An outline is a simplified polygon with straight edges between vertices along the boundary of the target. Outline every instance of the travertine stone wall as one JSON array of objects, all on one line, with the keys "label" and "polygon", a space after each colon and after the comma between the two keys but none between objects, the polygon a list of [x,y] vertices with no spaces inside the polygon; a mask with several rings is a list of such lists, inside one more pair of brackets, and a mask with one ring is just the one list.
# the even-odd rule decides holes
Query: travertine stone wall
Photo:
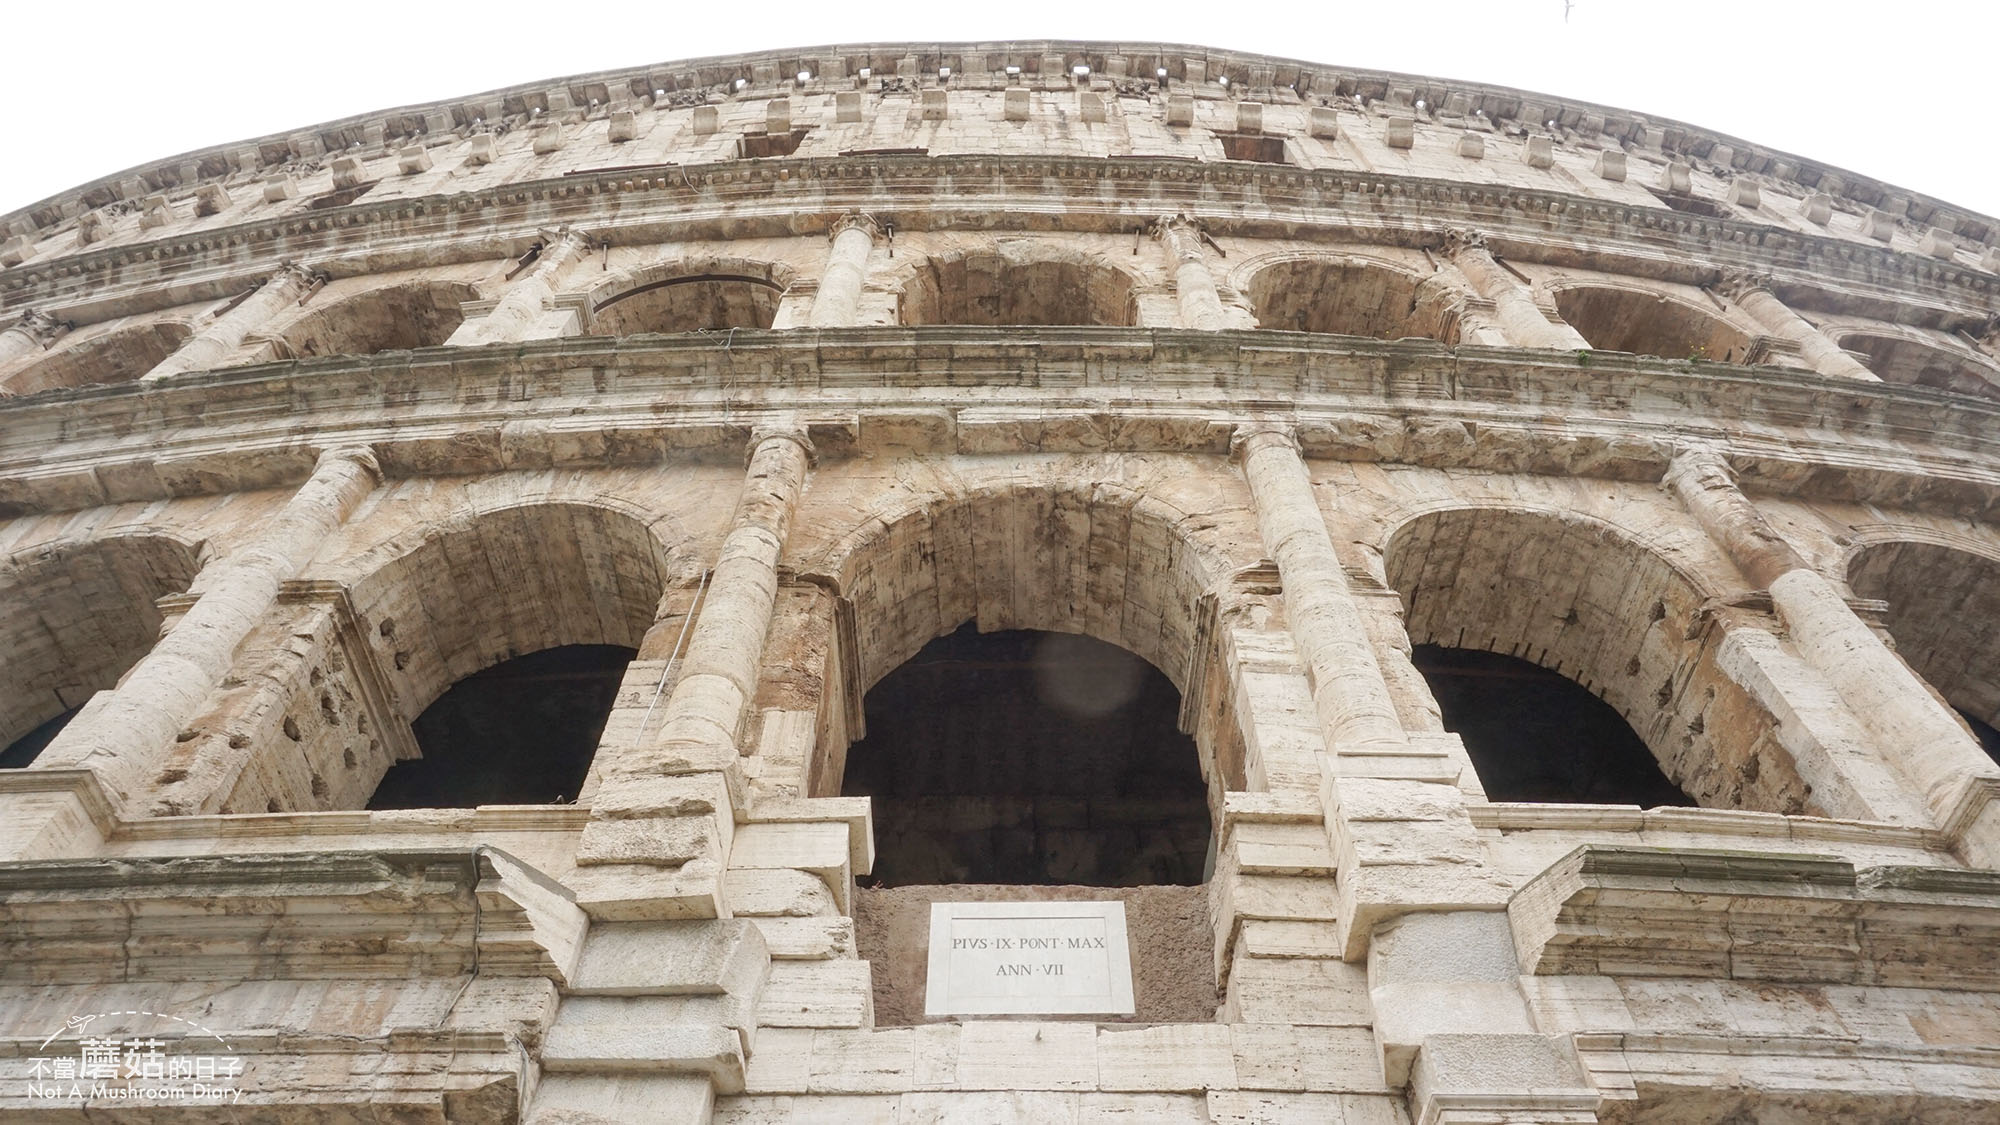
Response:
[{"label": "travertine stone wall", "polygon": [[[78,711],[32,765],[0,772],[0,1108],[141,1122],[157,1109],[136,1096],[52,1105],[27,1091],[34,1059],[93,1032],[174,1039],[194,1017],[245,1057],[241,1110],[282,1122],[393,1114],[422,1121],[1419,1123],[1990,1120],[2000,1102],[1991,951],[2000,904],[2000,768],[1956,713],[2000,724],[2000,257],[1992,218],[1695,127],[1524,92],[1150,43],[852,46],[667,64],[365,115],[125,171],[0,219],[0,742]],[[1214,852],[1205,886],[1176,891],[1135,1021],[914,1019],[919,934],[871,932],[855,886],[872,868],[878,808],[839,793],[867,690],[933,640],[964,626],[1082,633],[1136,653],[1173,683],[1198,757]],[[364,811],[384,771],[421,752],[409,724],[456,682],[513,657],[571,643],[634,648],[577,805]],[[1409,656],[1415,642],[1500,651],[1562,673],[1616,708],[1697,808],[1495,803]],[[912,903],[987,891],[905,887]]]}]

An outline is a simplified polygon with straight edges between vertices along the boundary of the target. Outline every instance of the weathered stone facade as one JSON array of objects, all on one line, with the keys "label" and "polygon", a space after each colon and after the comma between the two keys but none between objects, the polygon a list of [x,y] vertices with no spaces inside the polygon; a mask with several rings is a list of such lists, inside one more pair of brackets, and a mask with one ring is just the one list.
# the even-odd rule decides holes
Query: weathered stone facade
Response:
[{"label": "weathered stone facade", "polygon": [[[19,1120],[1285,1123],[1987,1122],[2000,1115],[2000,769],[1963,718],[2000,725],[2000,222],[1690,125],[1515,91],[1162,45],[1018,43],[836,48],[671,64],[360,117],[135,168],[0,220],[0,746],[77,711],[29,765],[0,773],[0,1108]],[[963,624],[1085,634],[1133,652],[1172,681],[1201,763],[1214,839],[1204,895],[1214,1018],[1186,1020],[1187,993],[1138,1001],[1181,1022],[973,1019],[878,1026],[867,948],[908,948],[854,927],[876,839],[869,798],[840,795],[868,688]],[[384,773],[420,754],[410,724],[455,684],[514,657],[571,644],[635,650],[574,803],[368,811]],[[1629,724],[1692,808],[1493,801],[1412,658],[1427,643],[1520,656],[1585,686]],[[42,1062],[94,1035],[226,1044],[234,1110],[31,1093]]]}]

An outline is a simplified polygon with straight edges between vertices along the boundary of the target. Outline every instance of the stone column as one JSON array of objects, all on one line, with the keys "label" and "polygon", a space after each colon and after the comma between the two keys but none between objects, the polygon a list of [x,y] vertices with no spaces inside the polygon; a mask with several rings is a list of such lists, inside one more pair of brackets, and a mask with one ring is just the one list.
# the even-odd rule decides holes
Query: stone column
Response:
[{"label": "stone column", "polygon": [[1232,442],[1252,492],[1264,548],[1278,565],[1291,632],[1309,672],[1314,700],[1334,753],[1372,745],[1398,746],[1408,741],[1369,639],[1361,610],[1350,590],[1313,492],[1307,468],[1292,434],[1276,427],[1241,428]]},{"label": "stone column", "polygon": [[1509,891],[1504,878],[1489,869],[1457,784],[1464,751],[1453,747],[1456,735],[1405,729],[1373,646],[1364,613],[1335,552],[1300,450],[1290,432],[1272,426],[1241,427],[1232,444],[1248,481],[1265,550],[1277,564],[1286,614],[1327,744],[1320,797],[1337,873],[1332,937],[1348,960],[1360,957],[1377,926],[1411,909],[1494,908]]},{"label": "stone column", "polygon": [[1174,262],[1176,291],[1179,303],[1182,327],[1200,330],[1218,330],[1226,327],[1225,315],[1214,278],[1206,263],[1199,225],[1184,215],[1160,222],[1159,232]]},{"label": "stone column", "polygon": [[234,308],[224,313],[185,341],[172,353],[141,378],[141,383],[154,383],[186,373],[210,369],[234,352],[250,332],[271,319],[306,293],[314,278],[313,272],[294,265],[287,265]]},{"label": "stone column", "polygon": [[1822,333],[1772,293],[1770,278],[1739,274],[1725,278],[1721,291],[1740,306],[1773,335],[1795,343],[1816,372],[1824,376],[1878,382],[1880,378],[1836,345]]},{"label": "stone column", "polygon": [[1566,350],[1590,350],[1590,343],[1569,325],[1550,322],[1533,300],[1526,286],[1499,264],[1485,246],[1485,236],[1471,231],[1454,231],[1449,234],[1445,248],[1454,263],[1481,296],[1493,302],[1503,332],[1514,346]]},{"label": "stone column", "polygon": [[65,333],[69,326],[43,313],[31,309],[24,312],[20,318],[0,333],[0,368],[18,358],[42,351],[51,342]]},{"label": "stone column", "polygon": [[[578,900],[597,917],[615,919],[712,915],[720,909],[720,868],[728,857],[736,817],[747,805],[740,742],[747,708],[754,696],[778,590],[777,564],[810,469],[811,447],[802,429],[783,427],[754,432],[745,484],[672,688],[654,728],[637,732],[638,745],[609,747],[577,860],[585,869]],[[633,868],[674,869],[651,881]]]},{"label": "stone column", "polygon": [[238,647],[274,605],[282,582],[297,575],[327,537],[341,525],[381,479],[373,453],[365,447],[343,447],[323,452],[312,474],[251,542],[206,566],[197,583],[202,589],[192,606],[112,690],[95,697],[35,762],[36,767],[91,767],[114,793],[127,799],[151,782],[150,771],[228,672]]},{"label": "stone column", "polygon": [[1877,740],[1879,751],[1896,762],[1922,795],[1941,827],[1962,826],[1968,858],[1988,866],[2000,866],[2000,805],[1989,804],[2000,792],[2000,772],[1950,710],[1849,606],[1839,592],[1792,548],[1737,486],[1723,455],[1713,449],[1697,448],[1679,453],[1668,470],[1666,482],[1707,534],[1725,550],[1752,584],[1766,589],[1801,655],[1828,680],[1846,705]]},{"label": "stone column", "polygon": [[556,292],[554,285],[556,277],[587,245],[587,240],[578,232],[564,231],[546,240],[541,252],[527,274],[515,280],[486,316],[464,320],[446,341],[448,346],[473,346],[538,338],[550,334],[536,330]]},{"label": "stone column", "polygon": [[860,301],[868,270],[869,259],[880,228],[874,220],[862,214],[850,214],[837,221],[831,233],[831,247],[812,307],[809,322],[812,327],[850,327],[858,323]]}]

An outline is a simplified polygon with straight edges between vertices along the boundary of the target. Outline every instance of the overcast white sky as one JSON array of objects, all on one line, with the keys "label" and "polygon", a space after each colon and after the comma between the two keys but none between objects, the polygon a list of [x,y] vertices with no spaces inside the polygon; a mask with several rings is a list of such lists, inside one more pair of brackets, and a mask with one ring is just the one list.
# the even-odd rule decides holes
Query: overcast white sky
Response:
[{"label": "overcast white sky", "polygon": [[1575,0],[1565,20],[1565,0],[1374,0],[1370,4],[1162,0],[1134,6],[1030,0],[657,1],[642,5],[564,0],[452,3],[377,0],[13,3],[0,23],[0,102],[10,113],[0,159],[0,214],[112,172],[182,152],[392,106],[452,98],[520,82],[706,55],[833,43],[1043,38],[1184,42],[1340,64],[1491,82],[1688,121],[1888,181],[1990,215],[2000,215],[2000,153],[1995,150],[1995,46],[2000,43],[2000,4],[1993,0],[1665,0]]}]

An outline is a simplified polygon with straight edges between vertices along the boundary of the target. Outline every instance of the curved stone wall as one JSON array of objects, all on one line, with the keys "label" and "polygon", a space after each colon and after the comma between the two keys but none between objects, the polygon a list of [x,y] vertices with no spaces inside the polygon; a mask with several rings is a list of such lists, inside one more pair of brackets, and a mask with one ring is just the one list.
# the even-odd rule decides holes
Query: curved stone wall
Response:
[{"label": "curved stone wall", "polygon": [[[836,47],[597,74],[328,123],[125,171],[0,220],[0,743],[76,712],[26,768],[0,771],[0,932],[36,1002],[5,1005],[0,1105],[23,1105],[35,1049],[73,1013],[117,1013],[93,1030],[151,1037],[193,1000],[239,1049],[242,1100],[293,1121],[398,1103],[424,1119],[559,1121],[1082,1120],[1395,1122],[1978,1119],[2000,1101],[1990,943],[2000,939],[2000,769],[1959,715],[2000,722],[1987,628],[2000,554],[2000,230],[1989,217],[1692,126],[1525,92],[1156,44],[1015,43]],[[869,687],[965,624],[1088,635],[1143,657],[1177,689],[1207,797],[1206,921],[1133,946],[1205,951],[1206,978],[1138,999],[1142,1023],[921,1017],[904,963],[887,993],[855,950],[911,947],[854,929],[875,838],[868,798],[839,795]],[[509,660],[578,644],[634,650],[575,803],[370,811],[383,773],[422,753],[410,723],[454,684]],[[1494,802],[1411,657],[1415,643],[1499,652],[1569,678],[1616,710],[1695,807]],[[113,971],[63,949],[101,936],[121,949]]]}]

